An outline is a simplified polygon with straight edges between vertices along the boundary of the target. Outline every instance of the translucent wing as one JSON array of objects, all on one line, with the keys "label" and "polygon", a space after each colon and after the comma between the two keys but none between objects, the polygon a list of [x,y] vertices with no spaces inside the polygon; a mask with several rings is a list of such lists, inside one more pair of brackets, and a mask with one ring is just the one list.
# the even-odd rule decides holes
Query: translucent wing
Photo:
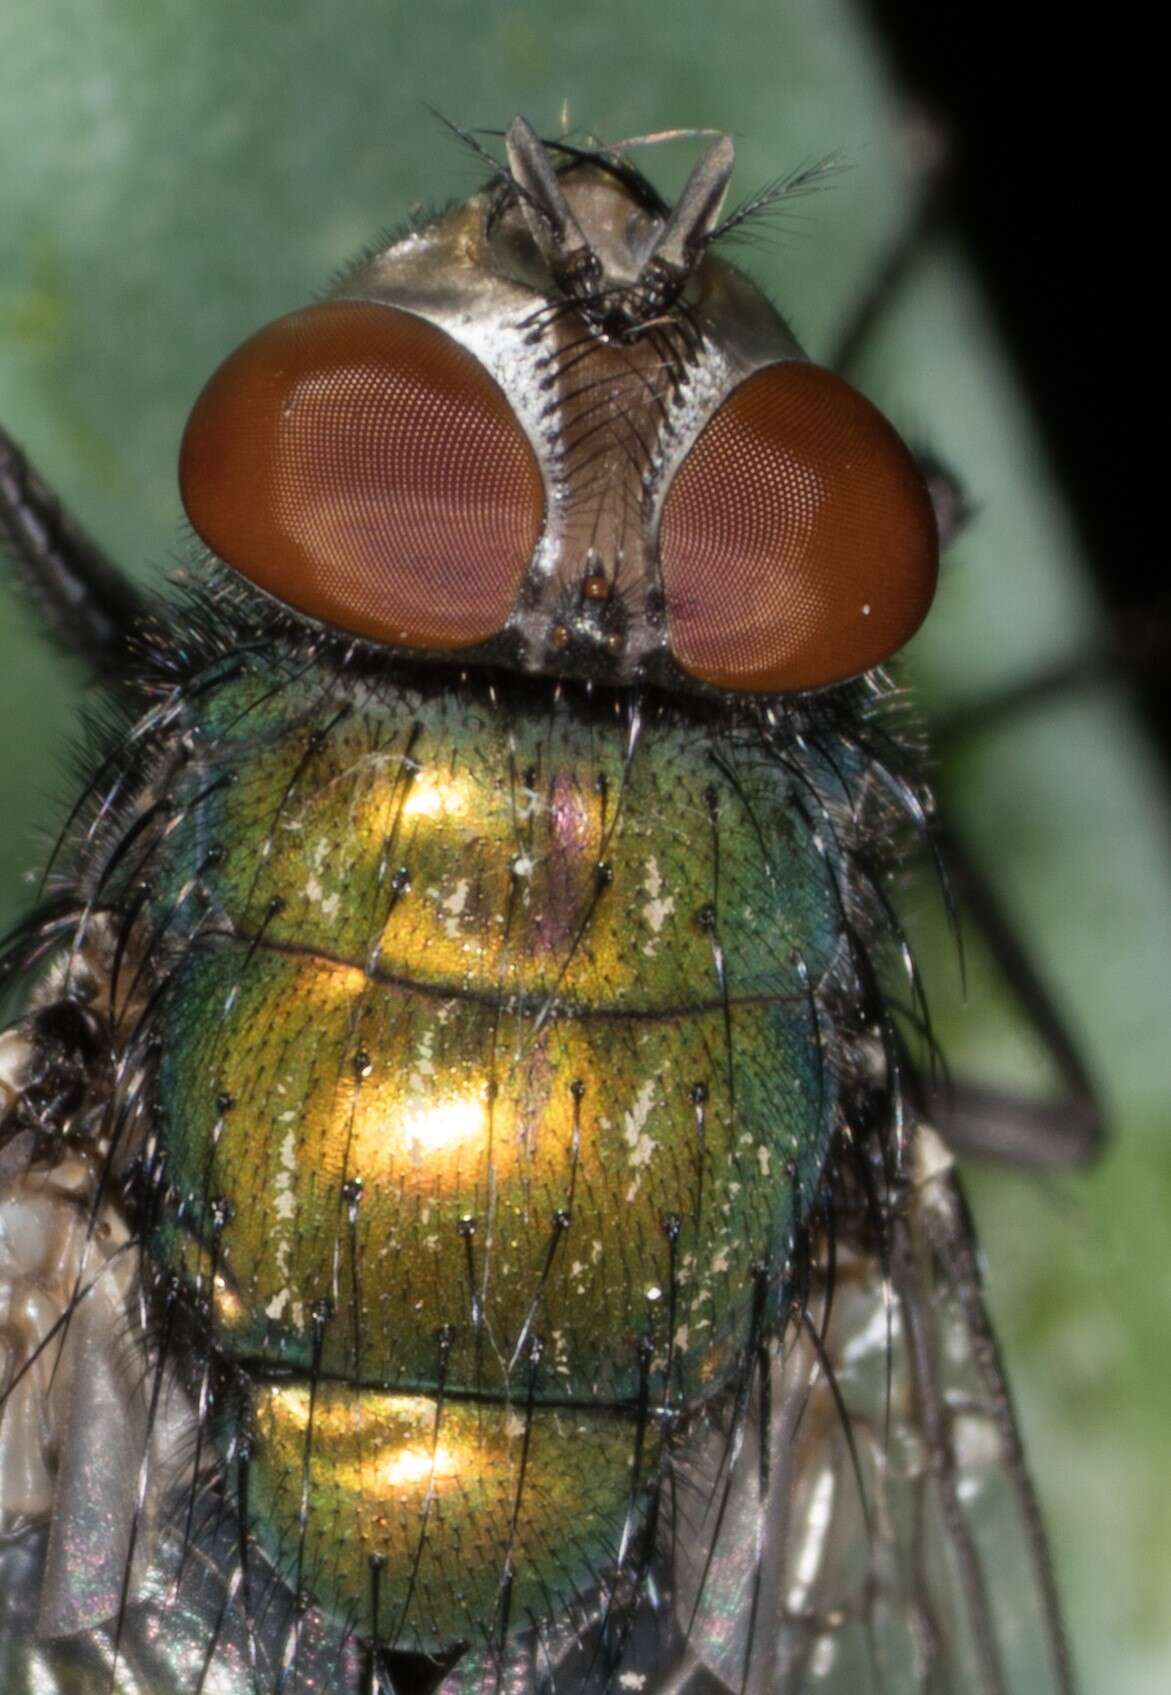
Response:
[{"label": "translucent wing", "polygon": [[914,1134],[912,1179],[891,1222],[888,1267],[847,1227],[793,1342],[772,1360],[767,1416],[749,1420],[732,1479],[719,1488],[719,1444],[706,1457],[712,1479],[703,1521],[722,1512],[724,1522],[706,1573],[694,1557],[681,1593],[694,1598],[689,1650],[695,1672],[665,1688],[768,1692],[886,1690],[934,1695],[1000,1695],[1001,1691],[1064,1692],[1073,1687],[1045,1545],[995,1342],[983,1304],[968,1214],[948,1154],[933,1131],[921,1124]]}]

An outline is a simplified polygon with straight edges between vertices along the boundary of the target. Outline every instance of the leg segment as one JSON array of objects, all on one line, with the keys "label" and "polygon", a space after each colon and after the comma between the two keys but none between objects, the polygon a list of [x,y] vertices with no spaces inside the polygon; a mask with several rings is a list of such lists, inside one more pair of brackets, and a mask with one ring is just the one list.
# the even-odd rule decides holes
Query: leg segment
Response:
[{"label": "leg segment", "polygon": [[138,592],[71,517],[4,430],[0,428],[0,550],[10,555],[17,583],[40,616],[50,635],[67,653],[86,662],[101,678],[115,678],[125,666],[128,638],[144,608]]}]

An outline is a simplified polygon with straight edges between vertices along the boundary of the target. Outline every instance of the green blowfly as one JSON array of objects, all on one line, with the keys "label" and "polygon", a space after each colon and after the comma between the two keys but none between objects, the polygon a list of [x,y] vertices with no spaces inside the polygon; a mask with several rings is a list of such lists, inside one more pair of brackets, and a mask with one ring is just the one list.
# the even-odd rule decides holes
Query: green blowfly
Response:
[{"label": "green blowfly", "polygon": [[143,600],[66,515],[7,438],[0,438],[0,529],[50,629],[109,683],[89,783],[67,822],[39,904],[3,956],[29,987],[0,1049],[0,1674],[5,1690],[170,1695],[430,1695],[1008,1690],[1005,1630],[1030,1635],[1038,1689],[1072,1689],[1045,1545],[982,1304],[962,1199],[903,1034],[926,1018],[888,891],[908,840],[931,835],[931,804],[882,668],[929,611],[940,544],[927,476],[883,416],[836,373],[809,362],[775,308],[720,254],[723,239],[808,180],[795,178],[725,213],[733,143],[712,135],[673,208],[617,148],[546,144],[518,117],[482,190],[363,259],[323,300],[259,330],[221,364],[194,405],[181,451],[181,498],[204,551],[171,600]]}]

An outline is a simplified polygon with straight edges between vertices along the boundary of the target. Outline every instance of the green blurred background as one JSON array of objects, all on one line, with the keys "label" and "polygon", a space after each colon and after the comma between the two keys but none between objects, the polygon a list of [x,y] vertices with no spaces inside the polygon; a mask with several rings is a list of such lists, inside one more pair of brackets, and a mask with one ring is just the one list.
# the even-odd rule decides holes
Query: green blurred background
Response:
[{"label": "green blurred background", "polygon": [[[578,125],[610,138],[671,126],[720,126],[737,136],[736,196],[833,150],[848,168],[741,259],[783,306],[812,353],[823,350],[908,213],[907,157],[916,126],[875,42],[846,1],[598,0],[558,9],[547,1],[433,0],[427,9],[395,0],[185,0],[7,0],[0,14],[0,415],[105,546],[139,574],[164,572],[183,552],[173,466],[187,407],[217,359],[251,328],[307,300],[348,256],[416,203],[464,196],[480,172],[425,109],[428,102],[464,125],[502,126],[519,109],[547,134]],[[1039,958],[1104,1087],[1117,1140],[1094,1175],[1040,1181],[1008,1172],[972,1174],[989,1280],[1054,1538],[1085,1690],[1152,1695],[1171,1684],[1171,1351],[1167,1336],[1171,1299],[1171,921],[1165,788],[1118,687],[1064,700],[970,743],[944,775],[948,797]],[[941,238],[914,274],[858,376],[907,434],[932,446],[962,473],[979,513],[948,567],[937,610],[913,652],[912,676],[934,714],[1090,645],[1098,617],[1067,519],[962,252]],[[71,785],[67,754],[80,691],[7,601],[0,601],[0,918],[12,916]],[[947,1046],[958,1064],[1043,1087],[1044,1070],[978,959],[966,1010],[927,879],[908,897],[924,928],[925,967]],[[677,187],[692,155],[679,147],[649,160],[663,188]]]}]

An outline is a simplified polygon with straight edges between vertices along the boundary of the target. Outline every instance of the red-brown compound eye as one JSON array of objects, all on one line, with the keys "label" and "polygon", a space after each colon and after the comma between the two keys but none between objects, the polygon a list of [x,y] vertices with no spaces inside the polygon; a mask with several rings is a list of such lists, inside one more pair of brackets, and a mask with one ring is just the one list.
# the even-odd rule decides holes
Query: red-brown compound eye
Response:
[{"label": "red-brown compound eye", "polygon": [[446,333],[409,312],[365,302],[336,301],[294,312],[254,334],[219,367],[197,400],[184,436],[180,461],[181,494],[193,527],[216,554],[262,589],[315,618],[385,644],[442,649],[476,644],[501,630],[513,606],[542,527],[545,497],[534,451],[500,388],[476,358]]},{"label": "red-brown compound eye", "polygon": [[671,483],[660,518],[659,554],[671,647],[678,664],[691,676],[722,688],[746,691],[786,691],[819,687],[861,673],[896,651],[923,621],[933,596],[938,566],[937,526],[924,481],[902,440],[873,405],[832,372],[795,360],[766,367],[736,389],[704,427]]}]

